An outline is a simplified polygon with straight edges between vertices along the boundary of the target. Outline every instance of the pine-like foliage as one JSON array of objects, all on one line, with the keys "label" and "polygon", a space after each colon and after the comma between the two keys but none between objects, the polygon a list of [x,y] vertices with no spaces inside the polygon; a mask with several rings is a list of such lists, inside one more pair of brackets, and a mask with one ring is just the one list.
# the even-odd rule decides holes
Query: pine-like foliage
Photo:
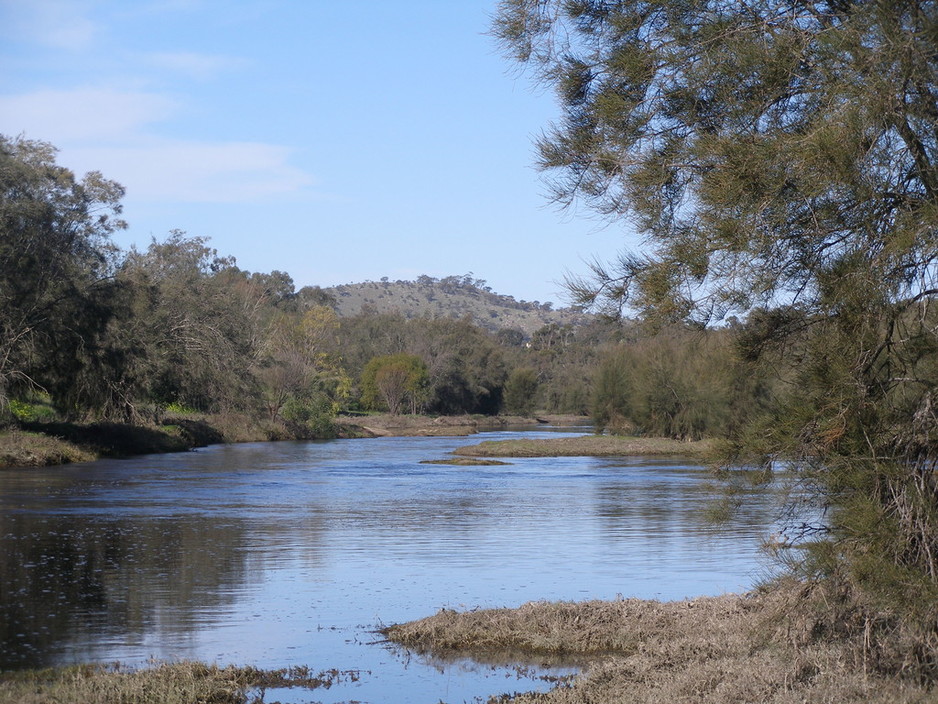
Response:
[{"label": "pine-like foliage", "polygon": [[749,316],[742,350],[751,359],[772,359],[792,385],[783,409],[761,436],[762,447],[790,459],[810,483],[813,495],[829,510],[815,532],[810,566],[814,573],[841,577],[862,593],[938,629],[938,439],[935,296],[938,292],[938,3],[908,0],[745,0],[503,0],[493,31],[507,52],[558,91],[564,115],[539,141],[540,162],[553,178],[554,197],[564,205],[579,198],[613,219],[628,223],[646,239],[641,253],[621,253],[611,264],[595,263],[592,275],[569,282],[582,303],[618,311],[625,305],[658,322],[692,319],[702,324],[730,315]]}]

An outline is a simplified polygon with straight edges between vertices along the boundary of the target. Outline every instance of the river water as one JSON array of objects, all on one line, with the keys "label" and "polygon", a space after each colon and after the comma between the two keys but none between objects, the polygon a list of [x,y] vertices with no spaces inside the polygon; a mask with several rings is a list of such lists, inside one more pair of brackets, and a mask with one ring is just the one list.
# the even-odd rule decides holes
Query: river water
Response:
[{"label": "river water", "polygon": [[486,433],[466,438],[391,438],[214,446],[192,452],[112,460],[45,469],[0,470],[0,669],[92,662],[142,663],[188,659],[276,668],[297,664],[356,673],[328,689],[276,692],[275,700],[299,702],[483,702],[488,695],[550,687],[539,675],[571,670],[524,670],[462,661],[441,662],[410,654],[380,641],[379,626],[426,616],[440,609],[515,606],[531,600],[613,599],[617,596],[670,599],[746,590],[763,574],[758,543],[771,529],[775,511],[771,495],[752,495],[728,524],[713,525],[706,516],[719,487],[700,466],[669,458],[512,458],[510,466],[468,467],[422,464],[421,460],[441,459],[458,446],[486,440],[549,435],[551,430]]}]

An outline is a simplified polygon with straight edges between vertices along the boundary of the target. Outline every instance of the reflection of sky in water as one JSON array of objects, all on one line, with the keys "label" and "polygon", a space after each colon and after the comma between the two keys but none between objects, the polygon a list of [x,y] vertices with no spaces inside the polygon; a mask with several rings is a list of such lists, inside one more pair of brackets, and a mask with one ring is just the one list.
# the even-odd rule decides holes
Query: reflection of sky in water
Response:
[{"label": "reflection of sky in water", "polygon": [[455,701],[548,685],[516,678],[511,669],[430,662],[378,644],[377,626],[426,616],[441,608],[514,606],[533,599],[570,600],[632,596],[667,599],[744,590],[759,576],[758,544],[774,517],[767,497],[754,495],[729,525],[714,526],[705,517],[714,490],[705,471],[670,459],[525,458],[499,467],[458,467],[420,464],[420,460],[440,458],[457,446],[512,434],[498,433],[472,438],[396,438],[309,443],[272,443],[211,447],[196,452],[0,474],[0,586],[0,665],[190,658],[273,667],[304,663],[312,668],[371,671],[358,682],[315,692],[314,701]]}]

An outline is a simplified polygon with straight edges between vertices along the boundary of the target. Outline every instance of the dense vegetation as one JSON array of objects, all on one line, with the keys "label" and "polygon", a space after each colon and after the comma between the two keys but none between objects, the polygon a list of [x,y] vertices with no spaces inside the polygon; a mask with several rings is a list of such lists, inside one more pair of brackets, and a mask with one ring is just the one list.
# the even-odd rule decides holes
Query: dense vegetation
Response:
[{"label": "dense vegetation", "polygon": [[719,410],[726,420],[714,419],[742,454],[785,457],[823,513],[823,521],[803,527],[799,567],[826,590],[827,603],[849,603],[861,616],[850,624],[872,652],[903,628],[915,633],[902,668],[932,678],[938,675],[938,340],[934,304],[938,288],[938,4],[928,1],[780,0],[734,3],[717,0],[502,0],[494,31],[507,53],[557,90],[564,116],[539,142],[540,163],[553,177],[554,196],[562,204],[584,201],[615,222],[628,221],[647,242],[641,254],[621,253],[611,264],[595,263],[592,276],[569,282],[581,302],[613,313],[632,308],[653,326],[709,325],[734,315],[745,319],[738,346],[754,377],[774,379],[775,402],[744,424],[735,421],[721,392],[703,385],[704,397],[673,405],[660,384],[645,390],[629,374],[672,378],[676,391],[694,372],[644,350],[606,362],[603,387],[632,384],[626,406],[601,396],[600,417],[631,411],[637,424],[696,435],[699,417]]},{"label": "dense vegetation", "polygon": [[[202,239],[176,230],[142,250],[120,251],[109,236],[127,225],[120,219],[123,188],[95,172],[81,179],[56,163],[54,146],[35,141],[0,137],[0,424],[62,420],[155,424],[193,414],[239,417],[260,425],[269,437],[324,436],[334,431],[331,420],[339,411],[381,411],[441,414],[496,414],[506,409],[530,415],[536,409],[558,412],[587,412],[591,369],[600,357],[599,345],[621,338],[623,326],[580,315],[563,324],[552,322],[527,333],[504,318],[505,328],[487,329],[450,307],[445,316],[432,317],[407,309],[403,298],[391,313],[370,309],[342,316],[335,295],[318,287],[296,288],[289,274],[245,272]],[[429,290],[441,288],[495,305],[500,299],[476,279],[422,277],[414,286]],[[546,314],[548,305],[515,303],[520,312]]]}]

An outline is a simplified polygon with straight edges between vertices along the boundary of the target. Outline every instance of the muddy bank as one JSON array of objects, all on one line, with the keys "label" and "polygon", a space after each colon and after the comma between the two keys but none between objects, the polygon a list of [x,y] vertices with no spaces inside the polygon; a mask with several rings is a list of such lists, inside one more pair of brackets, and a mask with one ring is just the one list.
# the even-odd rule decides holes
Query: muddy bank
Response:
[{"label": "muddy bank", "polygon": [[545,694],[531,693],[494,700],[546,704],[589,704],[621,702],[683,702],[800,704],[804,702],[932,702],[937,694],[932,683],[903,677],[900,670],[890,674],[875,671],[861,643],[816,635],[816,623],[805,617],[804,595],[796,586],[762,593],[702,598],[674,603],[629,599],[607,602],[558,603],[534,602],[517,608],[458,612],[444,609],[432,617],[387,628],[384,634],[392,641],[419,652],[451,657],[456,653],[490,659],[498,653],[533,656],[558,656],[590,658],[583,674]]}]

